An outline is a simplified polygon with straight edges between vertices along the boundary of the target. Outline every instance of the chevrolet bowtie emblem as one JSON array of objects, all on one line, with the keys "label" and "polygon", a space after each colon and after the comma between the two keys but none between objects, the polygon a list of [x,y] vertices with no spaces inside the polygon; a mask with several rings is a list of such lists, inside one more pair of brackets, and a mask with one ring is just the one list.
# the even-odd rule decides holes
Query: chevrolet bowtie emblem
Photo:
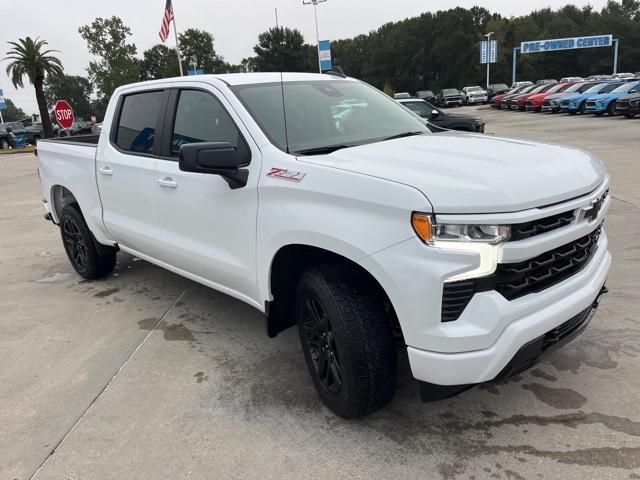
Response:
[{"label": "chevrolet bowtie emblem", "polygon": [[588,221],[588,222],[595,221],[597,218],[603,202],[603,198],[599,198],[601,199],[593,200],[589,206],[583,207],[583,215],[584,219]]}]

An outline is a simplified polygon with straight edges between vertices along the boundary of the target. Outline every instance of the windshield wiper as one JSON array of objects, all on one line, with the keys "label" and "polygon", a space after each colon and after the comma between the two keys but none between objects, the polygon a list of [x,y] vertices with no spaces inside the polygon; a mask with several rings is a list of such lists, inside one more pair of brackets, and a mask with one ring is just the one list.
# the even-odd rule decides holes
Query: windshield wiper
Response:
[{"label": "windshield wiper", "polygon": [[395,135],[381,139],[380,141],[385,141],[402,138],[412,136],[420,135],[426,133],[423,131],[409,131],[411,132],[406,132]]},{"label": "windshield wiper", "polygon": [[355,146],[353,145],[346,145],[342,144],[340,145],[334,145],[317,147],[299,150],[292,152],[290,152],[296,155],[300,154],[301,155],[316,155],[329,154],[338,150]]}]

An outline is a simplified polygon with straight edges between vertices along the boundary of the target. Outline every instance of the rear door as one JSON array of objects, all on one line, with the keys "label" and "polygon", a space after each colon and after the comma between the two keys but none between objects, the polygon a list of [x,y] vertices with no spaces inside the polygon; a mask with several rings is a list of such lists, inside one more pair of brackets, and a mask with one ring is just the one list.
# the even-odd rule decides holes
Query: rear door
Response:
[{"label": "rear door", "polygon": [[[170,265],[207,281],[215,288],[245,300],[257,298],[256,274],[256,224],[258,200],[257,186],[261,163],[260,151],[232,107],[220,92],[213,86],[195,83],[192,88],[187,86],[173,91],[166,116],[162,155],[158,161],[155,177],[157,224],[154,230],[160,231],[161,260]],[[181,144],[200,142],[229,142],[244,155],[250,155],[248,185],[232,190],[225,179],[218,175],[180,171],[178,162]]]},{"label": "rear door", "polygon": [[98,187],[103,207],[103,219],[106,229],[120,245],[154,258],[158,252],[156,240],[158,235],[153,198],[156,191],[155,171],[159,149],[159,135],[169,90],[148,90],[122,95],[116,109],[108,143],[101,144],[96,161]]}]

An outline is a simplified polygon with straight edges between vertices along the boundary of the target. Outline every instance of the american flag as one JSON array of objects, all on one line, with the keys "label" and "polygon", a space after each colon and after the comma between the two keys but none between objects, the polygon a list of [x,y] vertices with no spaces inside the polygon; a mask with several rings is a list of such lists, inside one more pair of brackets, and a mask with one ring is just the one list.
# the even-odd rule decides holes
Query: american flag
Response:
[{"label": "american flag", "polygon": [[166,3],[161,28],[159,32],[160,39],[163,43],[167,40],[170,30],[170,23],[174,18],[174,14],[171,0],[166,0]]}]

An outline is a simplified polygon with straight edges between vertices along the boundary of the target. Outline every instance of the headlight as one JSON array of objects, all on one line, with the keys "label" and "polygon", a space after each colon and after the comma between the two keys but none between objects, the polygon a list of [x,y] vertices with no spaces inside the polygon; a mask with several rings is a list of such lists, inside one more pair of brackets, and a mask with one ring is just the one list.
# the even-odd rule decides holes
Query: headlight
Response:
[{"label": "headlight", "polygon": [[484,243],[492,245],[501,243],[509,239],[510,235],[510,228],[508,225],[438,224],[431,215],[425,213],[415,212],[412,215],[412,225],[416,233],[423,242],[433,245],[437,242],[465,242]]},{"label": "headlight", "polygon": [[436,248],[478,254],[479,260],[477,264],[465,271],[450,276],[445,280],[449,282],[458,281],[485,276],[494,273],[501,256],[502,248],[500,244],[508,240],[510,233],[510,227],[506,225],[475,225],[453,224],[437,224],[431,215],[415,212],[412,216],[412,225],[419,238],[425,243]]}]

